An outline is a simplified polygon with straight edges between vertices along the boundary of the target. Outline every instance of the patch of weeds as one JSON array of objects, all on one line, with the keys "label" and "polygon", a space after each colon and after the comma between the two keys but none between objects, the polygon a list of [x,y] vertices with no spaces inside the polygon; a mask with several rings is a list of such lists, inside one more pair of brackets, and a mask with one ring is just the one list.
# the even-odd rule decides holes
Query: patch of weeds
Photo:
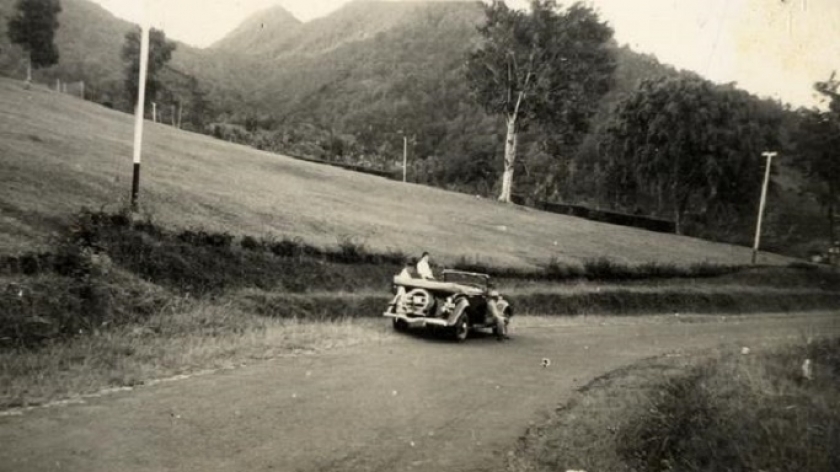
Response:
[{"label": "patch of weeds", "polygon": [[[803,347],[783,348],[771,353],[749,357],[738,354],[727,354],[657,387],[650,409],[637,412],[631,427],[618,437],[619,452],[635,469],[653,471],[689,470],[783,470],[792,465],[811,471],[832,471],[840,468],[840,431],[836,426],[840,421],[840,392],[837,388],[838,372],[829,366],[836,363],[840,349],[840,341],[830,340]],[[814,373],[804,375],[802,366],[805,359],[810,361]]]},{"label": "patch of weeds", "polygon": [[[840,391],[837,387],[840,376],[840,340],[833,339],[776,348],[769,352],[710,352],[700,356],[652,359],[605,375],[583,388],[546,423],[529,429],[508,461],[508,471],[597,470],[645,472],[685,471],[769,471],[804,470],[819,472],[840,471],[840,450],[836,446],[840,440]],[[808,375],[803,373],[803,361],[810,360],[811,369]]]}]

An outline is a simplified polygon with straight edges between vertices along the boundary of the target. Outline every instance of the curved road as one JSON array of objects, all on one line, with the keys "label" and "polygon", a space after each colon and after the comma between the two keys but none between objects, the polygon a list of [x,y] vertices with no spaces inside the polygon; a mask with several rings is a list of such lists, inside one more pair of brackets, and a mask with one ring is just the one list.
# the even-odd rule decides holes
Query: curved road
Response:
[{"label": "curved road", "polygon": [[[732,318],[662,317],[568,321],[544,319],[526,320],[531,326],[518,328],[512,341],[500,344],[491,337],[475,337],[460,345],[416,335],[401,336],[389,343],[338,350],[315,355],[283,358],[229,371],[151,386],[90,400],[84,404],[34,410],[19,416],[0,417],[0,470],[21,472],[56,470],[87,471],[487,471],[503,469],[504,456],[531,422],[539,422],[575,390],[601,374],[650,356],[722,345],[732,349],[802,340],[806,336],[840,335],[840,315],[827,313],[769,315]],[[549,367],[542,367],[543,358],[551,359]]]}]

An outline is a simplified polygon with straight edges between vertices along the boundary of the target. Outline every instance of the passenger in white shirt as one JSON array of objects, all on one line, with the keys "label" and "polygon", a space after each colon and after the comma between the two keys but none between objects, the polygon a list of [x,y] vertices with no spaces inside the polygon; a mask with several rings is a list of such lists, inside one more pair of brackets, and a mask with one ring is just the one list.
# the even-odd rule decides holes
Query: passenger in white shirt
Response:
[{"label": "passenger in white shirt", "polygon": [[429,264],[429,252],[424,252],[421,257],[417,264],[416,268],[418,276],[422,279],[433,279],[435,278],[431,268]]}]

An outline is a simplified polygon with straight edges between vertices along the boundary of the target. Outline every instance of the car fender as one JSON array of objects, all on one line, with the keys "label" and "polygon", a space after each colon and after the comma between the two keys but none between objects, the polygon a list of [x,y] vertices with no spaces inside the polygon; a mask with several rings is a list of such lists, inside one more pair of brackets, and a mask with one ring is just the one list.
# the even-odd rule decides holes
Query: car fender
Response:
[{"label": "car fender", "polygon": [[454,301],[455,307],[449,315],[447,319],[447,324],[453,327],[460,315],[470,306],[469,300],[465,297],[459,297]]}]

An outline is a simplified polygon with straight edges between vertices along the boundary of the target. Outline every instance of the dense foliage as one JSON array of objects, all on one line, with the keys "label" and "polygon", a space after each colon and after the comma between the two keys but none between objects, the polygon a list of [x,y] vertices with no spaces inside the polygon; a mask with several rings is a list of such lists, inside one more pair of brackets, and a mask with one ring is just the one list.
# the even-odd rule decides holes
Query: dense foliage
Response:
[{"label": "dense foliage", "polygon": [[701,78],[686,74],[679,78],[647,80],[629,97],[618,106],[611,121],[604,130],[608,187],[612,197],[626,205],[635,205],[646,197],[656,200],[657,212],[671,212],[679,233],[687,211],[710,215],[737,214],[753,207],[758,191],[762,166],[761,152],[778,146],[779,117],[772,104],[764,104],[746,93],[731,86],[717,86]]},{"label": "dense foliage", "polygon": [[[59,51],[54,41],[55,33],[59,26],[58,15],[61,11],[59,0],[17,0],[15,15],[8,22],[8,34],[11,41],[26,50],[29,56],[29,65],[34,68],[48,67],[57,63],[59,59]],[[27,76],[31,81],[31,71]]]},{"label": "dense foliage", "polygon": [[815,183],[809,189],[817,198],[820,204],[825,207],[829,241],[836,241],[835,216],[840,187],[840,137],[840,84],[833,73],[829,80],[815,84],[815,89],[828,100],[828,108],[824,110],[812,109],[800,111],[801,119],[797,137],[797,150],[800,157],[800,165]]},{"label": "dense foliage", "polygon": [[[163,85],[159,77],[159,73],[170,60],[176,47],[175,43],[167,40],[164,32],[153,28],[149,33],[149,55],[145,99],[147,105],[156,100],[157,93],[163,89]],[[137,99],[140,68],[141,34],[140,28],[136,28],[126,33],[121,55],[122,59],[126,62],[125,77],[125,90],[130,99],[130,103],[136,103]]]}]

